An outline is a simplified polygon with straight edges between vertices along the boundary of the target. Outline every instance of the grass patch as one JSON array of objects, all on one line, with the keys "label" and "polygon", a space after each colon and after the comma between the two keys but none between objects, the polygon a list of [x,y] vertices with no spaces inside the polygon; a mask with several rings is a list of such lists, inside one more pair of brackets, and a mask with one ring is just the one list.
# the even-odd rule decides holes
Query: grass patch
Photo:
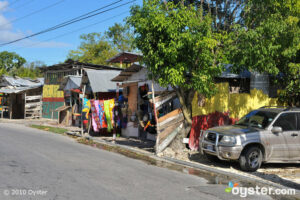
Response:
[{"label": "grass patch", "polygon": [[53,132],[59,134],[63,134],[67,131],[68,131],[67,129],[54,127],[49,126],[35,125],[30,125],[30,127],[42,130]]}]

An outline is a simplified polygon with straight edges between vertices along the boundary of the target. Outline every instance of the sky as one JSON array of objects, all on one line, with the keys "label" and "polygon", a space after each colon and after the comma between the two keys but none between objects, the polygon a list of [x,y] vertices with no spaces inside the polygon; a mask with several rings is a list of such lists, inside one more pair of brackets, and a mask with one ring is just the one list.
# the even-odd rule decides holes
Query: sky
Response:
[{"label": "sky", "polygon": [[[65,61],[70,50],[76,49],[80,44],[80,35],[95,32],[104,32],[115,23],[123,23],[124,18],[128,17],[131,5],[142,5],[142,0],[137,0],[124,6],[120,6],[133,0],[123,0],[119,2],[116,0],[32,0],[0,0],[0,52],[3,51],[15,52],[27,60],[27,62],[42,61],[48,66]],[[61,28],[14,43],[6,45],[1,44],[13,41],[34,34],[62,23],[79,16],[111,4],[114,4],[110,6],[98,11],[99,12],[119,6],[119,7],[95,16]]]}]

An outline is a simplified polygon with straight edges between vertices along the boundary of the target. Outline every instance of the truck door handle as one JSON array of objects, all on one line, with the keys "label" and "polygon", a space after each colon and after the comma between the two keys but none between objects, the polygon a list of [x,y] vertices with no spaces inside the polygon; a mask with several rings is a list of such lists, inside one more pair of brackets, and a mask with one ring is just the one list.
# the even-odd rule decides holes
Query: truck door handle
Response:
[{"label": "truck door handle", "polygon": [[292,137],[298,136],[298,134],[296,133],[291,134]]}]

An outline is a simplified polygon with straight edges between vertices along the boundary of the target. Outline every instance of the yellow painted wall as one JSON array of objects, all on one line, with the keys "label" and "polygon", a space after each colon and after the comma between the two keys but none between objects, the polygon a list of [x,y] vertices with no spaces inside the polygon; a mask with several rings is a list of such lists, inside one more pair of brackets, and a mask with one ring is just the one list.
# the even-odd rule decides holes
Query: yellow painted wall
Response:
[{"label": "yellow painted wall", "polygon": [[211,98],[206,100],[205,106],[201,107],[198,106],[198,95],[196,94],[193,99],[192,106],[193,104],[192,111],[192,115],[195,116],[202,115],[206,115],[212,113],[216,111],[221,112],[225,112],[229,111],[229,116],[232,118],[239,119],[252,110],[264,106],[275,106],[279,104],[276,98],[269,98],[269,96],[265,94],[260,90],[255,89],[250,91],[250,94],[246,93],[239,93],[229,94],[229,87],[228,83],[221,83],[217,85],[218,91],[216,95]]},{"label": "yellow painted wall", "polygon": [[63,91],[58,91],[59,85],[44,85],[43,90],[43,98],[59,98],[64,97],[64,95]]}]

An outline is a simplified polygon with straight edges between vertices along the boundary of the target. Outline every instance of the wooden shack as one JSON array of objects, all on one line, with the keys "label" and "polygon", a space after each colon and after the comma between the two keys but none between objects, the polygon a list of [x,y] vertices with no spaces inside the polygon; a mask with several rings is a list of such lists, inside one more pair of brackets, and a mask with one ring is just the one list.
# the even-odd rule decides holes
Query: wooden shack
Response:
[{"label": "wooden shack", "polygon": [[0,80],[1,106],[0,104],[1,118],[6,117],[11,119],[34,118],[40,118],[42,109],[42,89],[44,82],[43,78],[41,78],[34,80],[28,78],[24,78],[5,76],[1,76]]},{"label": "wooden shack", "polygon": [[45,118],[58,119],[59,115],[59,111],[57,109],[65,105],[65,98],[64,91],[59,90],[60,85],[63,81],[64,77],[70,75],[82,76],[84,67],[86,69],[116,69],[113,67],[102,65],[98,65],[87,63],[83,63],[75,61],[69,59],[64,63],[54,65],[42,68],[43,73],[44,71],[45,84],[43,88],[43,102],[42,117]]}]

